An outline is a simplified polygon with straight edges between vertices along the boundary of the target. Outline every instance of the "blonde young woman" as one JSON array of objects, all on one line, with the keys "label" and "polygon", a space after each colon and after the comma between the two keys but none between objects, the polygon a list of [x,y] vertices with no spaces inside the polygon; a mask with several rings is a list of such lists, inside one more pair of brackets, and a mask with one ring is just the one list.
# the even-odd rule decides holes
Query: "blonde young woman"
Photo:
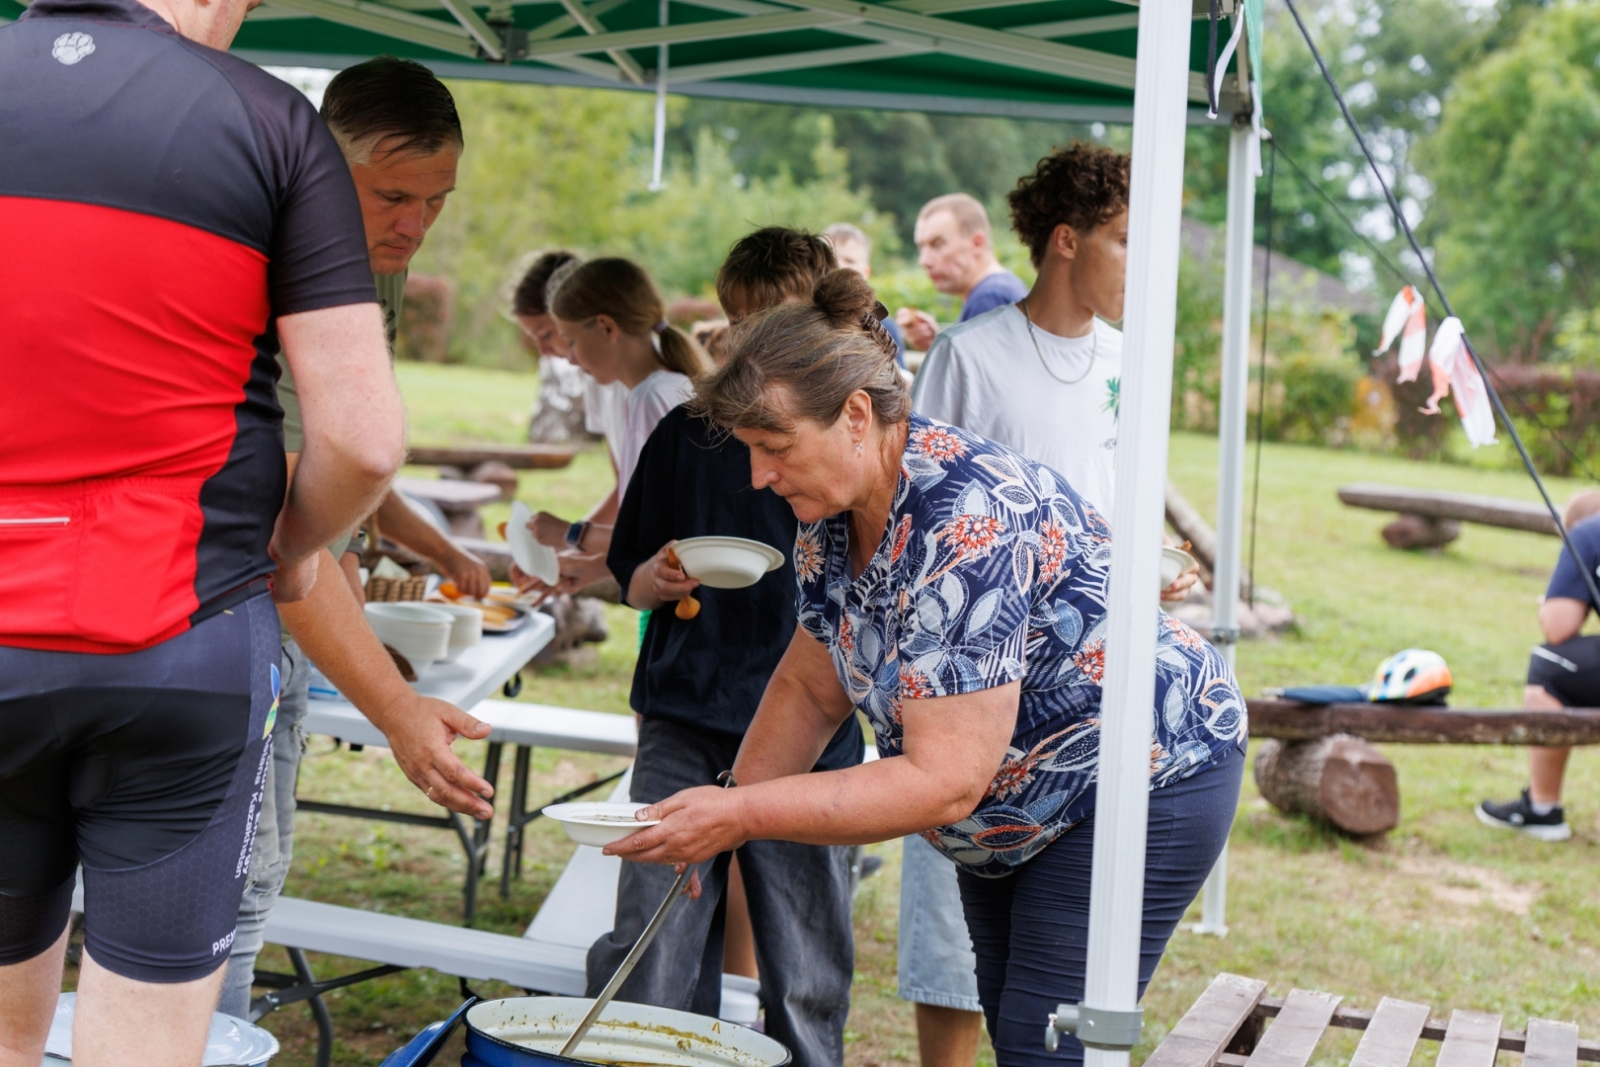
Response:
[{"label": "blonde young woman", "polygon": [[[662,417],[693,394],[693,380],[711,369],[710,357],[688,335],[666,323],[664,302],[645,269],[628,260],[613,257],[570,263],[551,275],[545,302],[572,360],[600,384],[622,383],[628,390],[613,456],[617,468],[619,496],[625,492],[644,444]],[[609,577],[604,544],[589,545],[590,523],[580,522],[566,535],[570,549],[561,555],[561,578],[555,591],[572,592]],[[513,567],[512,577],[521,589],[546,589],[543,583]]]}]

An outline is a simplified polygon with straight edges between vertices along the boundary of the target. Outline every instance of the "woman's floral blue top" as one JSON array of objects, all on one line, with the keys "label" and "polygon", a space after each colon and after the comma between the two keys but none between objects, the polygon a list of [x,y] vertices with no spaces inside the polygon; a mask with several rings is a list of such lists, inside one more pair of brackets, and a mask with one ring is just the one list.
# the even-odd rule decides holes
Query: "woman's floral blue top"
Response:
[{"label": "woman's floral blue top", "polygon": [[[967,819],[922,835],[954,861],[979,875],[1003,876],[1091,812],[1094,802],[1110,544],[1109,526],[1056,473],[1003,447],[955,428],[913,414],[896,497],[883,543],[857,581],[850,578],[846,514],[800,526],[795,547],[800,625],[828,647],[846,693],[869,719],[884,757],[902,752],[901,700],[970,693],[1022,679],[1019,717],[1006,759],[976,810]],[[1221,654],[1186,624],[1160,613],[1150,772],[1153,789],[1190,776],[1246,742],[1246,708]]]}]

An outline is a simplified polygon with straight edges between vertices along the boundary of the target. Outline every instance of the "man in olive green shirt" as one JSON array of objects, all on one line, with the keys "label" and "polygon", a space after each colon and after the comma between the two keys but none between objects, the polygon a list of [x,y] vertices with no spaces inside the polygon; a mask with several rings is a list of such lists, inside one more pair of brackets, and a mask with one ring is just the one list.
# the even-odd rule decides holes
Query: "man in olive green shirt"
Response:
[{"label": "man in olive green shirt", "polygon": [[[348,536],[322,554],[318,580],[306,600],[279,606],[285,631],[279,710],[272,733],[272,755],[237,928],[218,1010],[249,1019],[254,962],[263,942],[263,928],[284,883],[291,858],[295,783],[302,749],[311,660],[385,734],[405,774],[436,803],[478,818],[489,818],[491,787],[461,763],[448,747],[457,736],[482,738],[489,728],[450,704],[421,696],[403,680],[364,618],[355,551],[347,551]],[[450,92],[424,66],[384,56],[345,70],[328,85],[321,112],[343,151],[358,193],[376,287],[392,357],[407,267],[453,188],[464,139]],[[383,533],[433,561],[466,592],[480,594],[488,590],[489,575],[482,562],[457,548],[391,490],[376,513]],[[300,405],[292,377],[280,356],[279,396],[291,479],[304,442]]]}]

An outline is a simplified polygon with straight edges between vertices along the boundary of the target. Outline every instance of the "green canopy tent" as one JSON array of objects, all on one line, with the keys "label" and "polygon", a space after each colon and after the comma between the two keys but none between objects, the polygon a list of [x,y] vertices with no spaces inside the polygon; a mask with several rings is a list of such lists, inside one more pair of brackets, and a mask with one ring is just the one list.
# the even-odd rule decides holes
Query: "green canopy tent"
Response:
[{"label": "green canopy tent", "polygon": [[[1220,121],[1207,118],[1208,0],[943,0],[496,0],[485,8],[460,0],[269,0],[246,21],[233,50],[258,64],[339,68],[383,52],[419,59],[444,76],[653,91],[683,94],[820,106],[919,110],[1073,121],[1133,123],[1123,374],[1115,461],[1119,486],[1111,518],[1115,530],[1109,590],[1087,972],[1083,1004],[1063,1006],[1051,1030],[1075,1029],[1087,1045],[1086,1067],[1125,1067],[1141,1026],[1136,994],[1142,914],[1144,873],[1159,546],[1162,531],[1177,282],[1185,125],[1231,120],[1224,293],[1215,640],[1231,658],[1237,631],[1253,216],[1260,105],[1254,70],[1261,44],[1262,0],[1220,0],[1219,43],[1243,36],[1219,84]],[[1202,929],[1222,933],[1223,865],[1208,883]],[[0,0],[0,24],[22,14],[21,0]]]},{"label": "green canopy tent", "polygon": [[[497,1],[485,7],[453,0],[269,0],[248,17],[233,50],[261,64],[336,68],[383,52],[419,59],[442,75],[581,86],[654,89],[664,43],[668,85],[677,93],[785,103],[1004,115],[1066,121],[1130,121],[1139,9],[1119,0],[889,0],[885,3],[824,0],[597,0]],[[1198,0],[1189,48],[1191,120],[1205,121],[1206,0]],[[1251,50],[1245,49],[1223,82],[1220,109],[1225,115],[1246,107],[1248,92],[1237,76]],[[0,0],[0,21],[21,14],[20,0]],[[1235,18],[1234,0],[1222,0],[1221,15]]]}]

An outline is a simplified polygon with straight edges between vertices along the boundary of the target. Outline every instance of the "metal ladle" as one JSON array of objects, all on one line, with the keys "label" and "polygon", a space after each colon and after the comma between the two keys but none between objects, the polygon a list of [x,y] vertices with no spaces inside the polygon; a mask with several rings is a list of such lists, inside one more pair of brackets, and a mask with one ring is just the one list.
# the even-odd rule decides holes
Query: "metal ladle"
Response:
[{"label": "metal ladle", "polygon": [[[620,987],[630,974],[659,931],[666,918],[682,895],[686,892],[687,883],[694,869],[694,865],[687,865],[674,882],[652,918],[616,971],[597,997],[589,1010],[560,1050],[560,1057],[571,1057],[600,1015],[613,999]],[[725,789],[736,785],[731,771],[725,771],[718,776]]]}]

